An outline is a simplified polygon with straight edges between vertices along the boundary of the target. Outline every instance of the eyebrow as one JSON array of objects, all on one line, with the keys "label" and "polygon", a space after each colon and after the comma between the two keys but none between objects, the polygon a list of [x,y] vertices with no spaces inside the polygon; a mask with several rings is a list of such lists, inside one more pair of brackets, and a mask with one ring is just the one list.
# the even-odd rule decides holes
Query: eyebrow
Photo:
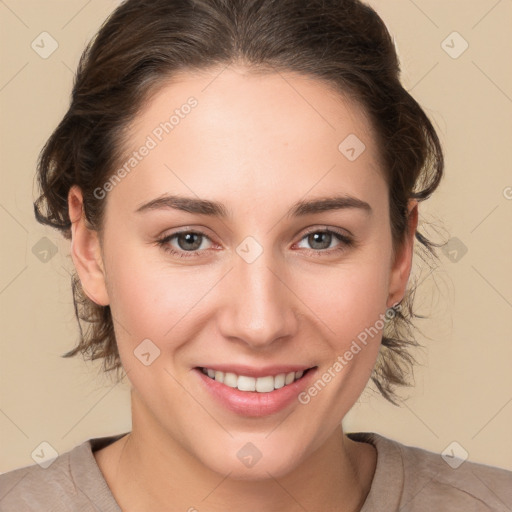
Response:
[{"label": "eyebrow", "polygon": [[[230,213],[223,203],[197,198],[173,195],[164,195],[141,205],[136,211],[138,213],[154,210],[165,209],[174,209],[186,212],[217,217],[225,219],[230,216]],[[347,195],[341,196],[322,197],[310,200],[304,200],[296,202],[286,213],[287,217],[302,216],[335,210],[352,209],[358,209],[370,215],[373,212],[371,206],[366,202],[352,196]]]}]

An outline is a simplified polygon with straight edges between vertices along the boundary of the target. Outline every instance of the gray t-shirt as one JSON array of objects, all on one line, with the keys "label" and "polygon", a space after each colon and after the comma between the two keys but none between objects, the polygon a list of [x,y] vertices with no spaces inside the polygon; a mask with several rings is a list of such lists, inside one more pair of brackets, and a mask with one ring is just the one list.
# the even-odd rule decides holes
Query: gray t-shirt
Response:
[{"label": "gray t-shirt", "polygon": [[[512,471],[475,463],[467,460],[454,470],[457,461],[423,449],[405,445],[376,433],[360,432],[347,434],[352,440],[372,443],[377,449],[377,463],[369,494],[360,512],[426,512],[451,511],[478,512],[483,511],[512,512]],[[46,470],[36,464],[0,474],[0,512],[61,512],[80,511],[121,512],[93,456],[93,452],[121,438],[126,433],[115,436],[90,439],[56,458]]]}]

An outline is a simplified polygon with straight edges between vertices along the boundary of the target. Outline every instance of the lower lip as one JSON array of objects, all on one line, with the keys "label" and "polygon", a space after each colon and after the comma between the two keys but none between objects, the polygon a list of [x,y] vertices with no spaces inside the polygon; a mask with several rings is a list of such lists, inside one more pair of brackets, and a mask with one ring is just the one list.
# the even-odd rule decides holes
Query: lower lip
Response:
[{"label": "lower lip", "polygon": [[251,417],[261,417],[276,413],[284,409],[295,401],[298,402],[297,397],[309,384],[313,378],[317,368],[310,369],[299,379],[292,383],[274,391],[265,393],[240,391],[236,388],[232,388],[209,377],[196,367],[194,370],[198,375],[208,391],[219,403],[229,410],[238,414]]}]

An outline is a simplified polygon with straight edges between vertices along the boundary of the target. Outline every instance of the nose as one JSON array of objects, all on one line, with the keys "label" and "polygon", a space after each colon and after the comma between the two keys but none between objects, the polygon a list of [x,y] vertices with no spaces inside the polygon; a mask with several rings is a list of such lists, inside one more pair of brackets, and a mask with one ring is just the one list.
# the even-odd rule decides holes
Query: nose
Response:
[{"label": "nose", "polygon": [[222,335],[231,340],[244,343],[254,349],[264,349],[272,345],[276,340],[291,337],[296,334],[298,325],[296,309],[298,302],[296,297],[287,284],[286,268],[271,259],[271,251],[265,251],[254,261],[249,263],[242,258],[235,254],[232,270],[223,282],[223,288],[221,292],[222,301],[218,317],[219,327]]}]

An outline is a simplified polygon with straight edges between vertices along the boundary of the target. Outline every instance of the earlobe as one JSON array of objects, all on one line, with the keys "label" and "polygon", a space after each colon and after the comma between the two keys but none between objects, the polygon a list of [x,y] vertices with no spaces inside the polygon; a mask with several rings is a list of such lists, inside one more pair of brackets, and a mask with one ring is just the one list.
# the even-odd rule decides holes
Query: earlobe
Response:
[{"label": "earlobe", "polygon": [[405,237],[401,248],[397,253],[394,260],[390,275],[389,292],[388,296],[387,307],[391,307],[403,299],[412,267],[412,261],[414,250],[414,243],[416,230],[418,222],[418,200],[410,200],[408,208],[408,232]]},{"label": "earlobe", "polygon": [[71,255],[83,289],[87,296],[96,304],[104,306],[109,304],[109,299],[106,286],[104,269],[99,240],[98,232],[87,227],[83,206],[83,198],[81,190],[78,186],[72,186],[68,194],[68,205],[69,217],[72,223],[71,230],[72,237],[71,248]]}]

